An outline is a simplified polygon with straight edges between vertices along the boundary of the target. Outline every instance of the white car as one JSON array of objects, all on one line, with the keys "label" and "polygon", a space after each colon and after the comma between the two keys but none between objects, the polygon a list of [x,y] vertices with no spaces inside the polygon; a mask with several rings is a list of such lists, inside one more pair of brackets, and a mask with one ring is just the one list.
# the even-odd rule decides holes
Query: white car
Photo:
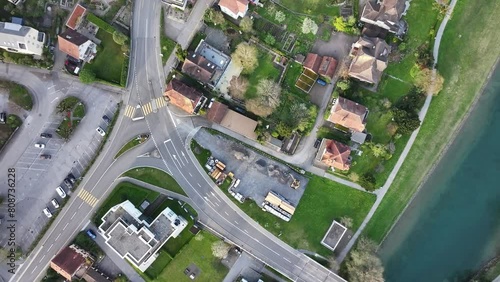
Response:
[{"label": "white car", "polygon": [[60,186],[56,188],[56,191],[61,198],[65,198],[66,197],[66,193],[65,192],[62,188],[61,186]]},{"label": "white car", "polygon": [[58,209],[60,207],[57,200],[55,198],[51,200],[51,202],[54,207],[54,208]]},{"label": "white car", "polygon": [[45,144],[41,143],[35,143],[34,147],[35,146],[37,148],[43,148],[41,149],[45,148]]},{"label": "white car", "polygon": [[49,218],[53,217],[52,216],[52,214],[48,208],[44,208],[46,209],[43,209],[43,213]]},{"label": "white car", "polygon": [[106,134],[106,133],[101,127],[97,127],[99,128],[96,128],[96,130],[100,135],[104,137]]}]

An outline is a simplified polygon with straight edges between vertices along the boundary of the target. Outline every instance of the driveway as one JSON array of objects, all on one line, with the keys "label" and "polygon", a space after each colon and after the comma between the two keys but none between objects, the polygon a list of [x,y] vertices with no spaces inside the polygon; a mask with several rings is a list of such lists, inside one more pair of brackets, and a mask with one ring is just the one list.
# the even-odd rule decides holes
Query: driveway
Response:
[{"label": "driveway", "polygon": [[357,41],[358,36],[352,36],[337,32],[333,32],[330,40],[326,42],[321,40],[317,40],[313,46],[311,52],[316,53],[323,56],[330,56],[334,57],[338,61],[340,61],[348,55],[350,50],[353,43]]}]

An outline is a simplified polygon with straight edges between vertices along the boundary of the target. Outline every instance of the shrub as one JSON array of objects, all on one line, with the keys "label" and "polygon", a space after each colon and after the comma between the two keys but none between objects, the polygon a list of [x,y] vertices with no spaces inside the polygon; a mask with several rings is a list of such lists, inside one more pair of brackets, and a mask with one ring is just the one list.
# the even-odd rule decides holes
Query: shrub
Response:
[{"label": "shrub", "polygon": [[99,18],[93,14],[92,13],[88,13],[86,17],[86,19],[90,22],[91,22],[100,28],[108,32],[113,34],[115,31],[115,29],[109,24],[103,20]]},{"label": "shrub", "polygon": [[275,20],[280,23],[281,23],[286,20],[286,15],[281,11],[276,11],[275,16]]},{"label": "shrub", "polygon": [[87,68],[83,68],[80,73],[79,76],[79,78],[82,83],[89,84],[95,82],[96,78],[96,75],[91,69]]},{"label": "shrub", "polygon": [[114,31],[112,35],[113,37],[114,42],[118,44],[119,45],[124,45],[126,41],[127,43],[128,37],[122,33],[118,31]]},{"label": "shrub", "polygon": [[271,45],[271,46],[275,44],[276,40],[271,34],[267,34],[264,40],[266,44]]},{"label": "shrub", "polygon": [[305,34],[311,33],[314,35],[317,33],[318,29],[318,25],[310,18],[306,17],[307,18],[304,18],[302,26],[302,33]]}]

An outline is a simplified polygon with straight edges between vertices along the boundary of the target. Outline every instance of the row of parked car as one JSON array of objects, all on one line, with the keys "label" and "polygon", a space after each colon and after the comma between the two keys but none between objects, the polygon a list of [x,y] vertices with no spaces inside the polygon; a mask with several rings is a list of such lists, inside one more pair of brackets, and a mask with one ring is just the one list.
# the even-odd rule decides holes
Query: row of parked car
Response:
[{"label": "row of parked car", "polygon": [[[72,190],[77,179],[76,178],[72,173],[69,173],[65,179],[63,181],[64,186],[70,191]],[[63,185],[61,185],[56,188],[56,193],[58,194],[60,198],[64,199],[67,195],[65,191],[62,186]],[[53,214],[52,213],[48,206],[44,209],[43,208],[43,213],[49,218],[51,218]],[[52,206],[57,210],[60,206],[59,203],[55,197],[51,201]]]},{"label": "row of parked car", "polygon": [[[46,147],[46,144],[42,142],[37,142],[39,143],[35,143],[35,147],[38,148],[42,149]],[[52,138],[52,134],[48,133],[42,133],[41,132],[40,137],[45,139],[48,138]],[[52,156],[49,154],[41,154],[40,157],[42,159],[51,159]]]}]

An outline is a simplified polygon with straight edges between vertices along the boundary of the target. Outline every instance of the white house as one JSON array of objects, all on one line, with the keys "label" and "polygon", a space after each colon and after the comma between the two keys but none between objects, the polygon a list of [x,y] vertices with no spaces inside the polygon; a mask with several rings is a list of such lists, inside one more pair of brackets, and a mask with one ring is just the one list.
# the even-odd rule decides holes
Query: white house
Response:
[{"label": "white house", "polygon": [[9,52],[41,56],[43,52],[43,47],[45,40],[45,33],[39,31],[31,27],[23,26],[19,24],[4,22],[0,22],[0,48],[4,49]]},{"label": "white house", "polygon": [[244,17],[246,14],[248,10],[248,6],[249,2],[248,0],[220,0],[218,4],[222,12],[226,14],[235,19],[237,19],[240,17]]}]

